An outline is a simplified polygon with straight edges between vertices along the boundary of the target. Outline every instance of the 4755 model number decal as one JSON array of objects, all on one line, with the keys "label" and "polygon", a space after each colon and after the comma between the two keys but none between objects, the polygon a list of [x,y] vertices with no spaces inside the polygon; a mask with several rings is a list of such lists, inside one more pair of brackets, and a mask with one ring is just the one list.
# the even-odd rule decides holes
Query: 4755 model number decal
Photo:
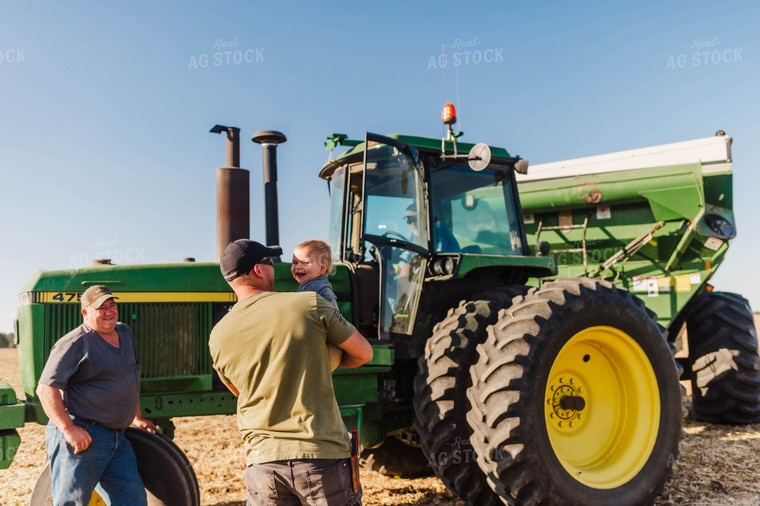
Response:
[{"label": "4755 model number decal", "polygon": [[[117,299],[117,303],[139,303],[154,302],[174,303],[197,302],[237,302],[234,292],[223,291],[225,292],[112,292]],[[47,291],[43,292],[27,292],[19,295],[19,304],[45,303],[70,303],[75,304],[80,303],[82,292],[66,291]]]},{"label": "4755 model number decal", "polygon": [[81,293],[75,292],[62,292],[52,293],[48,292],[46,295],[50,296],[51,301],[60,302],[80,302],[81,298]]}]

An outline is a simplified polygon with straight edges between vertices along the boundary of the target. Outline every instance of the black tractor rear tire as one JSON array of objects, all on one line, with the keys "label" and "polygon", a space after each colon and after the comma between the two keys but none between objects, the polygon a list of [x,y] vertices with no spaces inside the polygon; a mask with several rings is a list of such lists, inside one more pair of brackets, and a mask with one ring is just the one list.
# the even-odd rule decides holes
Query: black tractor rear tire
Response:
[{"label": "black tractor rear tire", "polygon": [[747,424],[760,422],[760,358],[758,354],[758,340],[752,311],[747,300],[737,294],[721,292],[706,292],[695,297],[689,304],[685,313],[689,350],[689,363],[691,367],[692,400],[694,415],[700,420],[714,423]]},{"label": "black tractor rear tire", "polygon": [[498,504],[498,498],[488,486],[485,476],[478,466],[470,441],[471,431],[466,421],[466,414],[470,406],[465,394],[471,382],[469,369],[477,357],[475,347],[485,340],[487,327],[496,321],[499,309],[511,306],[513,297],[526,293],[526,287],[517,286],[475,295],[471,300],[461,301],[457,307],[450,310],[445,318],[434,327],[432,337],[426,342],[424,354],[418,361],[419,372],[414,383],[415,426],[420,437],[420,442],[430,465],[435,473],[452,492],[470,504],[485,505]]},{"label": "black tractor rear tire", "polygon": [[471,369],[472,384],[467,393],[472,407],[466,418],[473,430],[472,444],[489,484],[506,505],[558,504],[591,506],[612,504],[626,506],[652,503],[666,481],[678,456],[678,444],[681,433],[681,398],[676,365],[662,329],[640,299],[606,281],[579,278],[548,282],[499,314],[499,321],[489,328],[487,340],[477,347],[480,359]]},{"label": "black tractor rear tire", "polygon": [[[148,498],[148,506],[200,506],[200,496],[197,479],[193,469],[185,454],[168,438],[160,434],[154,434],[141,429],[129,428],[124,431],[133,448],[137,457],[138,471],[145,487]],[[51,477],[48,463],[43,469],[36,482],[30,502],[30,506],[52,506]]]}]

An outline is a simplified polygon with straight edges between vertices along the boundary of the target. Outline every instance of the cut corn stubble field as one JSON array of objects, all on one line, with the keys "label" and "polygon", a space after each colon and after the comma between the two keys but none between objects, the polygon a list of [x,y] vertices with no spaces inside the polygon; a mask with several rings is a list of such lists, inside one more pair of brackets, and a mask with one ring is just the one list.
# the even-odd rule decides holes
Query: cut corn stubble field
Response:
[{"label": "cut corn stubble field", "polygon": [[[674,465],[675,477],[669,480],[656,505],[760,505],[760,424],[741,426],[726,426],[703,423],[689,417],[684,424],[684,433],[680,445],[680,456]],[[196,472],[200,487],[202,505],[228,506],[245,504],[245,488],[242,478],[244,463],[244,450],[237,428],[235,416],[176,418],[176,442],[186,453]],[[462,505],[466,504],[449,493],[440,481],[434,477],[411,479],[394,478],[362,470],[361,477],[364,491],[363,505]],[[46,460],[44,445],[45,427],[35,424],[28,424],[19,430],[23,442],[10,468],[0,471],[0,505],[28,505],[35,481]],[[10,383],[22,398],[16,349],[0,349],[0,382]]]}]

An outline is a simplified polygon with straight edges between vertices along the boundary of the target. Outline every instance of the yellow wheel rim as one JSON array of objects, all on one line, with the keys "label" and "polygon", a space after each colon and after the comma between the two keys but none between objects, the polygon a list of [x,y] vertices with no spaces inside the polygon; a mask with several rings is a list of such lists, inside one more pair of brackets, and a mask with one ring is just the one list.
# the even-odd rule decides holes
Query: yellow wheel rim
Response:
[{"label": "yellow wheel rim", "polygon": [[588,328],[576,334],[562,347],[552,366],[545,394],[545,419],[550,442],[556,456],[567,472],[578,481],[592,488],[611,489],[629,482],[642,468],[648,460],[656,441],[660,418],[660,401],[657,379],[650,362],[643,350],[628,334],[612,327],[597,326]]},{"label": "yellow wheel rim", "polygon": [[98,493],[97,491],[93,491],[93,493],[89,502],[88,501],[88,506],[107,506],[107,504],[103,499]]}]

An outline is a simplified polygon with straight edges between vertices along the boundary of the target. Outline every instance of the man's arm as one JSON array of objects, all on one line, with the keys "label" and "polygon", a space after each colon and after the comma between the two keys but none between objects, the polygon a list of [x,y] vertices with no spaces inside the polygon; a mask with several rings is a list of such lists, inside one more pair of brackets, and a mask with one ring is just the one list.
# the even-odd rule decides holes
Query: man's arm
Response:
[{"label": "man's arm", "polygon": [[360,334],[358,330],[355,330],[348,339],[337,346],[342,349],[344,353],[339,367],[346,368],[352,368],[361,366],[372,359],[373,353],[372,347],[366,339]]},{"label": "man's arm", "polygon": [[152,433],[156,433],[157,429],[153,422],[147,419],[142,416],[140,402],[138,397],[138,402],[136,414],[132,424],[137,427],[145,429]]},{"label": "man's arm", "polygon": [[75,454],[86,450],[92,441],[90,434],[84,429],[74,424],[67,412],[64,406],[60,390],[49,385],[39,384],[36,391],[42,405],[43,409],[48,417],[62,433],[69,444],[73,445]]},{"label": "man's arm", "polygon": [[233,384],[229,383],[230,384],[225,384],[228,389],[237,397],[239,397],[239,392],[238,390]]}]

